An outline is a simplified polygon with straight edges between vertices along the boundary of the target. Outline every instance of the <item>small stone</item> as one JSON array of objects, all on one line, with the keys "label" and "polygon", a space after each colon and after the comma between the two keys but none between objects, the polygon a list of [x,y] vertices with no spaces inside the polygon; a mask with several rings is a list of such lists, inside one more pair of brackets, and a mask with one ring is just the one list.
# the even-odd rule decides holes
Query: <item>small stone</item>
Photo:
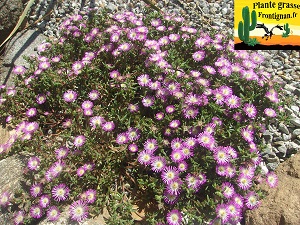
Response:
[{"label": "small stone", "polygon": [[286,135],[288,134],[283,134],[282,138],[283,136],[283,141],[286,141],[291,140],[292,135],[290,134]]},{"label": "small stone", "polygon": [[284,87],[284,89],[289,91],[293,92],[297,89],[295,87],[289,84],[286,84]]},{"label": "small stone", "polygon": [[267,164],[268,169],[274,171],[279,165],[279,159],[278,162],[268,163]]},{"label": "small stone", "polygon": [[298,127],[300,127],[300,119],[298,118],[292,118],[290,121],[292,124]]},{"label": "small stone", "polygon": [[296,71],[300,71],[300,66],[294,66],[294,68]]},{"label": "small stone", "polygon": [[294,135],[292,136],[299,136],[300,134],[300,129],[295,129],[292,134]]},{"label": "small stone", "polygon": [[299,113],[299,107],[295,105],[293,105],[290,107],[296,114]]},{"label": "small stone", "polygon": [[268,130],[267,130],[263,133],[263,137],[266,142],[272,142],[273,137],[272,133]]},{"label": "small stone", "polygon": [[226,15],[228,13],[228,9],[226,8],[222,8],[222,15]]},{"label": "small stone", "polygon": [[278,142],[273,142],[273,145],[280,146],[280,145],[284,145],[284,141],[276,141]]},{"label": "small stone", "polygon": [[294,142],[290,141],[292,142],[288,142],[286,145],[288,150],[294,150],[299,151],[300,147],[299,145]]},{"label": "small stone", "polygon": [[287,149],[288,148],[284,145],[280,146],[276,149],[281,153],[282,157],[285,157],[286,155]]},{"label": "small stone", "polygon": [[278,129],[283,132],[283,133],[288,134],[290,133],[288,129],[285,124],[281,123],[279,123]]},{"label": "small stone", "polygon": [[297,96],[300,97],[300,89],[296,88],[298,89],[295,89],[293,93]]}]

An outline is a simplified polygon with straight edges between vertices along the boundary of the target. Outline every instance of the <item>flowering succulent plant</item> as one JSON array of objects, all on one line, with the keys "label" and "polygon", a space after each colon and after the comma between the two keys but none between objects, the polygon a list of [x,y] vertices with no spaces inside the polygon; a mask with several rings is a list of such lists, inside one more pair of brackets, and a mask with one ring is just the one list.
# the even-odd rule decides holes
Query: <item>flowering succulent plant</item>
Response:
[{"label": "flowering succulent plant", "polygon": [[[253,183],[260,178],[259,167],[263,146],[256,140],[263,124],[267,124],[273,117],[280,116],[281,102],[277,84],[273,82],[271,75],[260,68],[263,58],[260,54],[233,50],[233,41],[228,37],[213,30],[208,34],[187,25],[183,17],[172,15],[163,15],[145,8],[145,17],[128,12],[109,15],[104,11],[96,13],[92,10],[88,15],[74,15],[63,22],[60,28],[61,36],[57,41],[44,43],[38,48],[39,57],[29,57],[30,67],[17,66],[14,70],[16,77],[14,87],[2,87],[0,111],[3,118],[15,128],[15,132],[1,148],[2,157],[25,150],[33,154],[29,159],[25,176],[31,186],[28,194],[15,193],[14,197],[6,192],[1,195],[0,206],[19,205],[20,211],[15,213],[14,224],[28,223],[45,215],[49,221],[57,221],[66,204],[70,204],[69,219],[81,222],[90,216],[99,214],[105,206],[112,217],[107,219],[107,224],[132,224],[133,205],[145,204],[145,220],[149,224],[168,224],[172,225],[198,223],[218,219],[223,223],[240,221],[245,210],[258,207],[262,195]],[[274,172],[265,176],[271,187],[275,187],[278,181]],[[30,207],[22,208],[23,202],[30,202]]]}]

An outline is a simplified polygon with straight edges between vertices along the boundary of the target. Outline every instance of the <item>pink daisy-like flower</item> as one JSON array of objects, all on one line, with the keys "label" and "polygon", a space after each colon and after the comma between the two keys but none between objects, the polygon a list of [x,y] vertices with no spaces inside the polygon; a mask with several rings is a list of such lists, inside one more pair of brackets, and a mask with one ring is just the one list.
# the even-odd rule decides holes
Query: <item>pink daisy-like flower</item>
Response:
[{"label": "pink daisy-like flower", "polygon": [[209,66],[203,66],[204,69],[207,70],[208,73],[213,75],[216,74],[216,71],[213,67]]},{"label": "pink daisy-like flower", "polygon": [[276,111],[274,109],[270,108],[266,108],[264,111],[264,114],[269,117],[273,118],[277,116]]},{"label": "pink daisy-like flower", "polygon": [[120,74],[118,70],[113,70],[115,71],[111,71],[109,74],[112,79],[117,79],[120,75]]},{"label": "pink daisy-like flower", "polygon": [[173,120],[169,123],[169,127],[173,129],[177,129],[180,125],[181,124],[179,120]]},{"label": "pink daisy-like flower", "polygon": [[198,191],[198,190],[200,186],[200,181],[198,176],[193,175],[189,173],[186,177],[185,180],[187,184],[188,188],[192,188],[194,191]]},{"label": "pink daisy-like flower", "polygon": [[218,147],[214,149],[214,159],[216,160],[217,164],[222,165],[226,165],[230,161],[230,157],[227,152],[225,148],[221,147]]},{"label": "pink daisy-like flower", "polygon": [[127,138],[128,136],[129,141],[137,141],[140,137],[140,130],[135,128],[129,128],[127,132],[126,132],[127,134]]},{"label": "pink daisy-like flower", "polygon": [[126,52],[130,50],[132,46],[130,43],[123,43],[118,46],[118,50],[120,50],[124,52]]},{"label": "pink daisy-like flower", "polygon": [[120,145],[125,144],[128,142],[128,137],[126,132],[122,132],[124,133],[120,133],[117,135],[116,142],[116,143]]},{"label": "pink daisy-like flower", "polygon": [[229,202],[227,205],[227,209],[230,216],[231,217],[240,217],[241,215],[241,208],[233,201]]},{"label": "pink daisy-like flower", "polygon": [[198,48],[202,48],[204,47],[210,43],[210,38],[202,37],[198,38],[195,42],[195,44]]},{"label": "pink daisy-like flower", "polygon": [[242,114],[239,112],[235,112],[232,116],[235,121],[240,122],[241,122],[242,118]]},{"label": "pink daisy-like flower", "polygon": [[199,144],[203,147],[207,148],[211,150],[215,145],[215,141],[214,137],[209,133],[207,132],[203,132],[199,134],[197,140]]},{"label": "pink daisy-like flower", "polygon": [[224,223],[228,222],[229,218],[229,214],[227,208],[228,207],[224,204],[219,204],[216,208],[216,213],[217,217],[221,219],[222,223],[226,224]]},{"label": "pink daisy-like flower", "polygon": [[171,158],[173,162],[178,163],[182,161],[183,159],[184,161],[184,157],[181,151],[177,150],[174,151],[173,150],[170,156],[170,158]]},{"label": "pink daisy-like flower", "polygon": [[216,168],[216,173],[220,176],[226,176],[227,174],[226,165],[217,165]]},{"label": "pink daisy-like flower", "polygon": [[133,143],[129,145],[128,148],[129,151],[134,153],[138,151],[138,146],[134,143]]},{"label": "pink daisy-like flower", "polygon": [[258,193],[256,193],[252,191],[248,193],[245,198],[245,202],[246,206],[250,209],[253,209],[257,208],[260,204],[259,198],[257,194]]},{"label": "pink daisy-like flower", "polygon": [[19,225],[24,223],[25,213],[24,211],[19,211],[14,214],[14,220],[13,218],[14,225]]},{"label": "pink daisy-like flower", "polygon": [[176,138],[172,139],[171,143],[171,147],[173,151],[177,151],[182,149],[183,145],[183,142],[181,138]]},{"label": "pink daisy-like flower", "polygon": [[13,74],[14,73],[18,75],[22,75],[26,72],[26,68],[23,66],[15,66],[13,70]]},{"label": "pink daisy-like flower", "polygon": [[142,86],[147,86],[149,85],[151,81],[148,74],[143,74],[141,75],[137,78],[138,82],[139,85]]},{"label": "pink daisy-like flower", "polygon": [[239,194],[234,194],[231,199],[232,199],[232,200],[236,205],[237,206],[239,207],[237,208],[241,208],[239,209],[243,208],[244,204],[244,198]]},{"label": "pink daisy-like flower", "polygon": [[155,100],[153,96],[145,96],[142,100],[142,102],[143,106],[147,107],[151,107],[154,103]]},{"label": "pink daisy-like flower", "polygon": [[88,162],[84,164],[83,167],[86,171],[92,171],[94,169],[95,165],[93,162]]},{"label": "pink daisy-like flower", "polygon": [[264,57],[258,53],[252,53],[250,57],[253,62],[257,64],[261,64],[264,60]]},{"label": "pink daisy-like flower", "polygon": [[247,116],[252,119],[255,118],[255,117],[257,113],[256,107],[252,104],[248,103],[244,105],[243,109]]},{"label": "pink daisy-like flower", "polygon": [[60,213],[59,209],[55,206],[51,206],[47,211],[47,219],[50,221],[57,221],[60,215]]},{"label": "pink daisy-like flower", "polygon": [[72,68],[75,73],[75,74],[79,74],[82,69],[83,69],[84,65],[81,61],[77,61],[72,64]]},{"label": "pink daisy-like flower", "polygon": [[224,182],[222,185],[222,187],[223,195],[228,199],[232,197],[235,193],[235,190],[231,183],[227,182]]},{"label": "pink daisy-like flower", "polygon": [[164,183],[168,184],[173,180],[178,178],[179,176],[179,172],[177,168],[176,167],[168,166],[167,168],[166,166],[162,172],[161,176]]},{"label": "pink daisy-like flower", "polygon": [[171,205],[175,204],[178,199],[178,195],[173,195],[168,192],[168,190],[165,190],[164,193],[163,198],[166,203],[170,205]]},{"label": "pink daisy-like flower", "polygon": [[202,61],[205,57],[205,51],[198,51],[194,53],[193,52],[192,58],[197,62]]},{"label": "pink daisy-like flower", "polygon": [[79,147],[83,146],[85,143],[86,139],[84,135],[80,135],[76,137],[75,137],[73,142],[74,146]]},{"label": "pink daisy-like flower", "polygon": [[278,95],[278,93],[274,90],[276,89],[271,88],[266,94],[265,96],[272,102],[277,103],[279,102]]},{"label": "pink daisy-like flower", "polygon": [[218,71],[221,76],[228,77],[230,76],[232,72],[231,67],[223,66],[224,67],[220,67],[218,70]]},{"label": "pink daisy-like flower", "polygon": [[248,190],[252,185],[252,179],[246,176],[242,175],[240,177],[239,175],[237,182],[238,180],[238,185],[240,189],[244,190]]},{"label": "pink daisy-like flower", "polygon": [[39,104],[41,104],[45,103],[46,99],[46,95],[42,94],[38,94],[36,98],[36,102]]},{"label": "pink daisy-like flower", "polygon": [[147,139],[144,144],[144,149],[147,151],[152,153],[157,150],[158,146],[158,144],[156,140],[157,139]]},{"label": "pink daisy-like flower", "polygon": [[129,104],[128,106],[128,110],[133,113],[138,112],[139,108],[140,107],[136,104]]},{"label": "pink daisy-like flower", "polygon": [[167,191],[172,195],[179,195],[181,190],[182,181],[178,178],[171,181],[171,182],[167,184]]},{"label": "pink daisy-like flower", "polygon": [[100,95],[98,91],[96,90],[92,90],[89,94],[89,98],[93,101],[99,98],[99,94]]},{"label": "pink daisy-like flower", "polygon": [[50,167],[50,173],[51,173],[53,177],[57,177],[63,170],[65,166],[65,163],[60,161],[56,162]]},{"label": "pink daisy-like flower", "polygon": [[170,41],[175,42],[179,40],[180,39],[180,35],[178,34],[171,34],[168,36]]},{"label": "pink daisy-like flower", "polygon": [[226,105],[230,108],[239,108],[241,104],[241,99],[238,97],[234,95],[230,95],[232,96],[227,97],[225,100]]},{"label": "pink daisy-like flower", "polygon": [[166,112],[169,114],[171,114],[175,112],[175,106],[174,105],[170,105],[166,107]]},{"label": "pink daisy-like flower", "polygon": [[77,176],[80,177],[81,177],[85,174],[86,170],[83,166],[82,166],[78,168],[77,171]]},{"label": "pink daisy-like flower", "polygon": [[93,102],[86,100],[88,101],[84,101],[81,106],[83,110],[90,109],[92,108],[94,104],[93,103]]},{"label": "pink daisy-like flower", "polygon": [[32,185],[30,189],[30,193],[32,197],[37,197],[41,195],[42,193],[42,185],[40,184],[36,184]]},{"label": "pink daisy-like flower", "polygon": [[25,132],[23,133],[32,133],[38,129],[39,125],[38,123],[34,121],[35,122],[27,122],[23,131]]},{"label": "pink daisy-like flower", "polygon": [[148,165],[152,163],[151,162],[153,158],[153,153],[145,150],[141,152],[140,152],[138,156],[138,160],[140,164],[144,165]]},{"label": "pink daisy-like flower", "polygon": [[9,203],[11,196],[9,192],[3,192],[0,196],[0,206],[4,206],[4,207],[8,205],[10,202]]},{"label": "pink daisy-like flower", "polygon": [[85,201],[89,204],[91,204],[95,202],[96,201],[96,197],[97,193],[96,190],[92,189],[88,189],[88,190],[84,192],[84,196],[86,196],[82,199]]},{"label": "pink daisy-like flower", "polygon": [[88,215],[88,207],[86,202],[81,200],[76,200],[78,201],[73,202],[70,207],[70,215],[71,219],[77,221],[77,222],[81,222],[86,219],[87,219]]},{"label": "pink daisy-like flower", "polygon": [[105,119],[103,117],[99,116],[93,116],[95,117],[91,117],[90,120],[90,126],[95,129],[96,128],[101,126],[105,121]]},{"label": "pink daisy-like flower", "polygon": [[44,195],[40,197],[39,204],[42,208],[47,208],[49,206],[50,202],[50,197],[48,195]]},{"label": "pink daisy-like flower", "polygon": [[38,219],[42,217],[43,213],[43,212],[42,208],[38,205],[32,205],[30,208],[30,210],[29,215],[33,218]]},{"label": "pink daisy-like flower", "polygon": [[266,180],[269,186],[272,188],[276,187],[278,184],[278,179],[277,175],[273,172],[269,172],[266,176]]},{"label": "pink daisy-like flower", "polygon": [[115,126],[114,122],[112,121],[108,121],[110,122],[106,122],[102,124],[102,129],[105,131],[109,132],[113,130],[114,130]]},{"label": "pink daisy-like flower", "polygon": [[27,166],[30,170],[36,170],[34,171],[38,170],[40,163],[40,159],[38,157],[34,156],[35,157],[30,157],[28,161]]},{"label": "pink daisy-like flower", "polygon": [[70,119],[65,119],[65,120],[62,125],[64,128],[67,128],[71,127],[72,123],[72,120]]},{"label": "pink daisy-like flower", "polygon": [[207,179],[205,174],[201,173],[199,173],[198,176],[199,180],[199,184],[202,185],[206,183]]},{"label": "pink daisy-like flower", "polygon": [[176,209],[174,209],[168,213],[166,217],[167,221],[169,225],[180,225],[182,221],[182,216],[181,212]]},{"label": "pink daisy-like flower", "polygon": [[185,103],[188,105],[197,105],[197,106],[201,105],[200,95],[199,97],[198,95],[191,93],[189,93],[185,98]]},{"label": "pink daisy-like flower", "polygon": [[69,149],[66,147],[61,147],[55,150],[55,152],[56,157],[59,161],[59,159],[63,159],[66,158],[69,152]]},{"label": "pink daisy-like flower", "polygon": [[193,149],[186,145],[184,141],[184,143],[182,147],[179,151],[180,151],[184,159],[187,159],[193,156]]},{"label": "pink daisy-like flower", "polygon": [[161,46],[168,45],[170,42],[170,40],[168,36],[164,36],[162,37],[158,40],[158,44]]},{"label": "pink daisy-like flower", "polygon": [[29,117],[34,117],[37,113],[37,109],[35,108],[29,108],[26,112],[26,116]]},{"label": "pink daisy-like flower", "polygon": [[192,119],[196,118],[199,113],[199,110],[197,108],[191,107],[187,107],[183,109],[183,112],[184,118],[188,119]]},{"label": "pink daisy-like flower", "polygon": [[158,120],[162,120],[164,117],[164,113],[162,112],[158,112],[160,113],[156,113],[155,118]]},{"label": "pink daisy-like flower", "polygon": [[39,69],[44,70],[48,69],[51,65],[48,61],[42,61],[44,62],[40,62],[38,66]]},{"label": "pink daisy-like flower", "polygon": [[69,91],[66,91],[63,95],[64,100],[67,102],[73,102],[75,101],[77,97],[77,93],[76,92],[72,90],[67,90]]},{"label": "pink daisy-like flower", "polygon": [[241,130],[241,134],[244,139],[248,142],[253,142],[253,131],[250,130],[246,128],[242,128]]},{"label": "pink daisy-like flower", "polygon": [[186,139],[185,138],[184,145],[186,145],[188,148],[193,149],[195,148],[197,144],[197,140],[195,138],[191,137],[190,137]]},{"label": "pink daisy-like flower", "polygon": [[239,169],[240,173],[240,175],[245,176],[251,179],[254,177],[255,171],[255,167],[253,166],[249,166],[245,167],[241,166]]},{"label": "pink daisy-like flower", "polygon": [[182,172],[187,171],[188,167],[188,165],[185,161],[181,161],[180,163],[179,161],[177,168],[179,172]]},{"label": "pink daisy-like flower", "polygon": [[59,184],[53,187],[51,193],[52,193],[52,197],[53,197],[55,201],[65,201],[68,197],[70,190],[66,185],[66,184],[61,183],[63,184]]}]

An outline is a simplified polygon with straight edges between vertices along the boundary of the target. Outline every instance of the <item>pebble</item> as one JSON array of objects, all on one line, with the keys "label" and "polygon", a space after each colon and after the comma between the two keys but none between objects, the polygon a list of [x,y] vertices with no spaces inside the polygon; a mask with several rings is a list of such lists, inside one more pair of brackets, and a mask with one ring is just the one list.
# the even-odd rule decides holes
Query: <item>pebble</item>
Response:
[{"label": "pebble", "polygon": [[300,119],[298,118],[292,118],[290,121],[291,123],[298,127],[300,127]]},{"label": "pebble", "polygon": [[290,133],[286,125],[282,123],[279,123],[278,129],[284,133],[285,134],[289,134]]}]

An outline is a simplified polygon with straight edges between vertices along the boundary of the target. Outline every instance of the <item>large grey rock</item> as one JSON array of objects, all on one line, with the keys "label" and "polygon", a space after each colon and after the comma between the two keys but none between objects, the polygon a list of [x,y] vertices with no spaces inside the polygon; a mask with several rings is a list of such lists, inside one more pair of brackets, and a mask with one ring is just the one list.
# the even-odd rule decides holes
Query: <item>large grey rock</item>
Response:
[{"label": "large grey rock", "polygon": [[37,52],[33,50],[47,38],[44,35],[37,31],[33,30],[28,30],[26,31],[17,33],[15,37],[10,41],[7,47],[7,50],[3,59],[3,64],[1,69],[2,73],[0,75],[0,80],[2,84],[12,85],[13,79],[13,73],[12,73],[14,66],[18,65],[22,65],[29,68],[29,64],[24,60],[23,56],[37,55]]},{"label": "large grey rock", "polygon": [[300,224],[300,213],[299,215],[300,207],[300,194],[300,155],[296,154],[291,158],[283,163],[277,168],[276,173],[278,177],[279,183],[277,188],[271,189],[265,184],[260,184],[260,188],[261,188],[268,193],[266,198],[262,200],[262,203],[259,208],[251,211],[247,211],[245,215],[245,225],[296,225]]},{"label": "large grey rock", "polygon": [[22,0],[1,0],[0,3],[0,44],[4,41],[14,28],[18,21],[20,16],[21,15],[24,8],[24,6],[22,2]]},{"label": "large grey rock", "polygon": [[[12,156],[9,157],[0,161],[1,176],[0,177],[0,193],[6,192],[13,193],[21,188],[21,179],[23,175],[23,171],[24,167],[27,163],[27,161],[29,157],[28,153],[24,152],[20,153],[20,154]],[[4,213],[0,213],[0,224],[7,225],[13,225],[13,222],[8,218],[11,218],[12,214],[8,212]]]}]

